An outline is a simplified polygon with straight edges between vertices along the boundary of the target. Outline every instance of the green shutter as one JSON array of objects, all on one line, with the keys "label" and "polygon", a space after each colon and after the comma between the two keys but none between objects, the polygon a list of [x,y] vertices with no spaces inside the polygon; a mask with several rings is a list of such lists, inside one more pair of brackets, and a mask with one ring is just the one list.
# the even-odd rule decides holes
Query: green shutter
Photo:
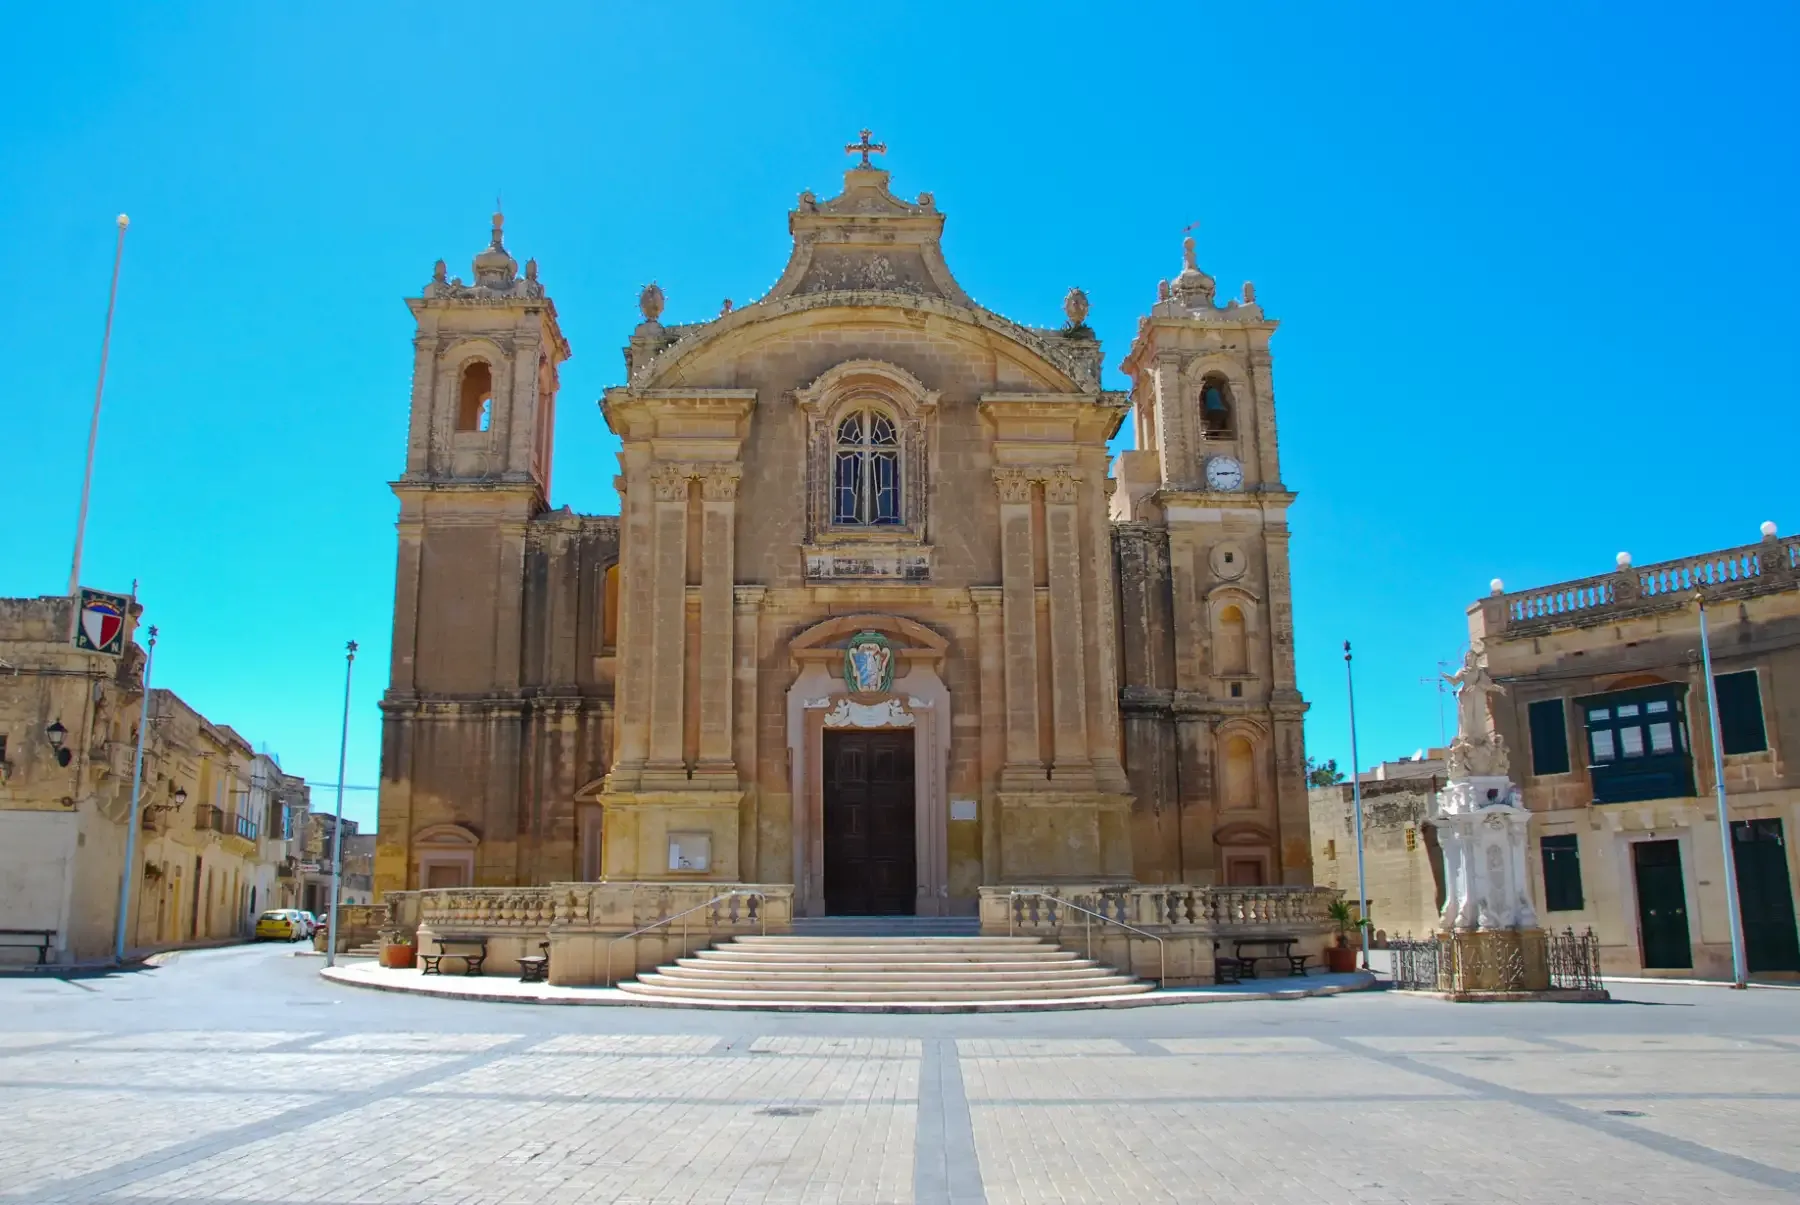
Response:
[{"label": "green shutter", "polygon": [[1546,912],[1581,910],[1584,905],[1580,872],[1577,836],[1573,834],[1545,835],[1541,840],[1541,854],[1544,876]]},{"label": "green shutter", "polygon": [[1563,698],[1532,702],[1528,709],[1533,774],[1538,776],[1566,773],[1570,768],[1568,740]]},{"label": "green shutter", "polygon": [[1764,751],[1767,747],[1757,675],[1753,670],[1718,675],[1714,678],[1723,751],[1727,754],[1734,754]]}]

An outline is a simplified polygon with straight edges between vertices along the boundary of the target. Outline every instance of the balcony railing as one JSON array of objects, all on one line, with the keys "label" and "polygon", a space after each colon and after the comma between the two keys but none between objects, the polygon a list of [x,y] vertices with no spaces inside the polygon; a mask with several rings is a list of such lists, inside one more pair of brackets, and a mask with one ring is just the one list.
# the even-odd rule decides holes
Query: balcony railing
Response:
[{"label": "balcony railing", "polygon": [[198,831],[222,833],[226,831],[225,814],[217,806],[203,804],[197,806],[195,814],[195,826]]},{"label": "balcony railing", "polygon": [[1498,621],[1498,630],[1575,626],[1607,622],[1633,610],[1655,610],[1682,605],[1695,590],[1723,598],[1749,597],[1800,586],[1800,538],[1788,537],[1645,566],[1624,566],[1614,573],[1553,584],[1542,588],[1490,596],[1488,603],[1489,622]]},{"label": "balcony railing", "polygon": [[254,842],[258,839],[259,827],[256,821],[248,815],[239,813],[229,816],[226,831],[243,839]]}]

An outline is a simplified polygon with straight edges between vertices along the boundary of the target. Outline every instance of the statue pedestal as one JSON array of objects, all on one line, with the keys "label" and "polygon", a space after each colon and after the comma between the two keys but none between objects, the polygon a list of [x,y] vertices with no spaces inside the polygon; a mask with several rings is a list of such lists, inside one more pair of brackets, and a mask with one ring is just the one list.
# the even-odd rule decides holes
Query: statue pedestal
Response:
[{"label": "statue pedestal", "polygon": [[1453,778],[1438,795],[1433,819],[1444,855],[1446,899],[1439,926],[1444,931],[1535,929],[1538,923],[1530,898],[1526,853],[1529,812],[1520,802],[1516,786],[1504,774]]},{"label": "statue pedestal", "polygon": [[1550,983],[1545,932],[1538,929],[1457,930],[1441,935],[1440,988],[1454,995],[1502,993],[1534,993],[1548,991]]}]

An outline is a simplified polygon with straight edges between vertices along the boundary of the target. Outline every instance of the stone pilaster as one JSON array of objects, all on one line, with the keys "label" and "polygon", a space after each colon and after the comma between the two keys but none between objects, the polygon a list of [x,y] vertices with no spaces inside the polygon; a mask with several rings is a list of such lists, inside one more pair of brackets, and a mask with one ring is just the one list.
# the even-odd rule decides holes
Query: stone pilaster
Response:
[{"label": "stone pilaster", "polygon": [[645,771],[646,786],[654,778],[659,785],[687,784],[683,752],[686,621],[686,547],[689,493],[693,469],[686,464],[658,463],[651,475],[653,507],[651,571],[652,587],[648,618],[650,660],[649,675],[649,756]]},{"label": "stone pilaster", "polygon": [[1025,469],[996,468],[993,475],[998,490],[1001,531],[1003,650],[1006,748],[1002,784],[1037,785],[1046,775],[1040,752],[1037,677],[1038,658],[1031,499],[1032,481]]},{"label": "stone pilaster", "polygon": [[732,749],[735,684],[733,661],[734,598],[733,593],[735,504],[742,467],[734,464],[709,466],[700,479],[703,497],[700,602],[699,693],[699,747],[695,778],[715,780],[728,787],[736,787],[739,780]]},{"label": "stone pilaster", "polygon": [[1094,770],[1088,753],[1086,647],[1081,594],[1080,518],[1077,508],[1081,483],[1078,475],[1064,468],[1044,476],[1052,665],[1053,777],[1059,785],[1092,786]]},{"label": "stone pilaster", "polygon": [[1178,354],[1166,353],[1157,357],[1152,370],[1156,399],[1157,444],[1162,458],[1162,479],[1165,486],[1183,488],[1197,484],[1198,467],[1189,429],[1189,412],[1192,408],[1183,395],[1184,385],[1181,369],[1181,358]]},{"label": "stone pilaster", "polygon": [[1251,353],[1251,384],[1255,398],[1257,455],[1261,481],[1266,488],[1277,489],[1281,482],[1272,379],[1272,357],[1265,349]]}]

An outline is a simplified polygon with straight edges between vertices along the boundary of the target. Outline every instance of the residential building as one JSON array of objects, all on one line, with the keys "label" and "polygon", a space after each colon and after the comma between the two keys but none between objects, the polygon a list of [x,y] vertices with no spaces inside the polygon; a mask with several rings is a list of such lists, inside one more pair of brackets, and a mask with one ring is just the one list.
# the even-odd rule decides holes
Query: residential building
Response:
[{"label": "residential building", "polygon": [[[334,813],[314,812],[307,814],[300,855],[300,868],[303,880],[301,907],[323,917],[330,899],[333,870],[332,835],[337,824]],[[376,835],[360,833],[357,821],[346,817],[342,823],[342,842],[338,902],[345,904],[365,904],[374,902],[373,881]]]},{"label": "residential building", "polygon": [[[1542,924],[1596,930],[1606,970],[1618,973],[1719,978],[1731,974],[1725,862],[1713,791],[1722,772],[1749,970],[1759,974],[1800,972],[1795,886],[1800,879],[1793,838],[1800,825],[1800,582],[1800,543],[1765,523],[1761,542],[1674,561],[1636,567],[1624,553],[1613,573],[1509,593],[1500,585],[1468,609],[1471,640],[1506,693],[1494,701],[1495,722],[1511,751],[1511,771],[1531,811],[1532,868]],[[1724,763],[1714,760],[1696,594],[1705,598]]]},{"label": "residential building", "polygon": [[[1016,883],[1308,886],[1313,878],[1288,558],[1290,490],[1281,477],[1270,345],[1276,328],[1250,287],[1220,291],[1188,240],[1172,280],[1145,280],[1145,311],[1121,364],[1130,392],[1107,390],[1085,294],[1071,289],[1053,322],[1032,327],[980,306],[953,276],[940,244],[945,217],[931,193],[899,196],[868,145],[834,198],[803,192],[787,217],[792,255],[766,296],[665,326],[663,290],[647,287],[603,416],[619,439],[620,515],[578,515],[553,505],[550,479],[560,366],[572,350],[534,260],[520,273],[497,216],[467,284],[439,262],[412,309],[413,384],[399,500],[397,583],[380,786],[377,890],[582,880],[791,884],[796,913],[975,914],[980,893]],[[1131,417],[1138,438],[1111,476],[1107,443]]]},{"label": "residential building", "polygon": [[[1363,821],[1363,871],[1373,945],[1385,945],[1391,937],[1421,936],[1435,929],[1444,898],[1443,858],[1431,820],[1437,791],[1446,783],[1446,750],[1434,748],[1413,758],[1384,762],[1373,770],[1360,773]],[[1354,790],[1345,782],[1308,789],[1315,883],[1342,890],[1349,901],[1359,899]]]}]

